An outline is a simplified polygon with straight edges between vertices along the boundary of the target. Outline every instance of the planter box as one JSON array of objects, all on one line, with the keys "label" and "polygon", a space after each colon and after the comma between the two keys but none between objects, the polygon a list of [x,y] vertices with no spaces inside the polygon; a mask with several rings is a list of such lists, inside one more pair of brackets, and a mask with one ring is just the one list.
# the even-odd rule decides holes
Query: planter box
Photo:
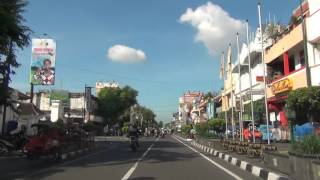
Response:
[{"label": "planter box", "polygon": [[296,179],[311,180],[320,180],[320,164],[319,157],[317,154],[316,156],[308,155],[309,156],[300,155],[293,153],[289,153],[290,155],[290,160],[292,165],[291,168],[292,168],[291,171],[292,172],[291,176]]},{"label": "planter box", "polygon": [[264,164],[265,162],[266,166],[270,168],[281,172],[285,174],[290,175],[291,173],[292,167],[291,169],[291,164],[290,160],[289,155],[281,154],[273,152],[268,151],[264,151],[263,154],[264,160]]}]

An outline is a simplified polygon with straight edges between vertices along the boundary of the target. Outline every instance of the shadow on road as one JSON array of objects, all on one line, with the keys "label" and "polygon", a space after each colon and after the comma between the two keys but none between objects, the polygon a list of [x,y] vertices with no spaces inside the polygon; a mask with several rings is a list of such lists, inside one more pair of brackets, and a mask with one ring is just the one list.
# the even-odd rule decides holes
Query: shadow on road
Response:
[{"label": "shadow on road", "polygon": [[[124,171],[128,170],[142,155],[154,141],[154,138],[144,138],[140,143],[141,146],[138,152],[131,152],[128,142],[122,141],[114,142],[110,143],[110,147],[106,148],[106,150],[100,153],[80,159],[70,163],[66,163],[54,168],[41,172],[40,172],[28,177],[27,179],[44,179],[47,177],[54,176],[62,173],[67,174],[69,169],[85,169],[104,168],[106,172],[109,169],[115,169],[119,170]],[[187,161],[192,159],[197,155],[190,151],[182,150],[181,152],[180,148],[185,148],[182,144],[178,143],[170,137],[166,137],[168,138],[161,139],[156,143],[148,154],[143,160],[143,162],[148,163],[157,163],[177,161]],[[132,178],[132,180],[149,180],[156,179],[153,177],[140,177],[136,178]]]}]

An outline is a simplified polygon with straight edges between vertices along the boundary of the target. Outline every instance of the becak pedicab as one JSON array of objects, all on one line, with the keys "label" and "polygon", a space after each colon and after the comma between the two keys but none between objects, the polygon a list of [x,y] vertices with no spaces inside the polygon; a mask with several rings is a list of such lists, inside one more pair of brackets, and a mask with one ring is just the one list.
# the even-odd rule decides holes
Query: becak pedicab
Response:
[{"label": "becak pedicab", "polygon": [[33,159],[38,158],[41,156],[52,156],[52,157],[57,159],[59,156],[61,152],[62,147],[64,143],[64,137],[62,133],[60,132],[58,128],[49,123],[37,123],[30,126],[36,131],[35,135],[30,137],[27,144],[24,146],[23,151],[25,155],[26,155],[28,159]]}]

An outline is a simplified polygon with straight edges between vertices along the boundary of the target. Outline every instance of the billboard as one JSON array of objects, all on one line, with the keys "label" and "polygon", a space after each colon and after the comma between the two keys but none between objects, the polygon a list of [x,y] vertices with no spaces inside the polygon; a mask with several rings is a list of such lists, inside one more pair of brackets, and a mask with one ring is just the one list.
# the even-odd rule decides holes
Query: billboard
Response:
[{"label": "billboard", "polygon": [[31,66],[30,79],[30,83],[31,83],[35,85],[53,85],[55,81],[55,70],[56,48],[56,42],[52,39],[32,39],[32,51]]}]

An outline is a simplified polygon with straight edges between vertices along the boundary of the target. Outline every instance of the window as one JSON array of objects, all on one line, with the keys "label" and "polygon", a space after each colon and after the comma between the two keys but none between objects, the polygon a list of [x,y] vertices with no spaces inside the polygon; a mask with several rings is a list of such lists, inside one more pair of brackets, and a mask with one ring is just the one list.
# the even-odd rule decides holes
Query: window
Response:
[{"label": "window", "polygon": [[282,77],[283,77],[284,73],[284,66],[282,57],[277,58],[275,61],[274,61],[267,65],[267,69],[268,73],[267,75],[268,77],[268,81],[273,81]]},{"label": "window", "polygon": [[304,52],[302,49],[302,52],[301,50],[299,54],[300,58],[300,62],[301,66],[305,66],[305,61]]},{"label": "window", "polygon": [[295,60],[294,55],[291,55],[289,58],[289,72],[291,72],[295,70]]}]

